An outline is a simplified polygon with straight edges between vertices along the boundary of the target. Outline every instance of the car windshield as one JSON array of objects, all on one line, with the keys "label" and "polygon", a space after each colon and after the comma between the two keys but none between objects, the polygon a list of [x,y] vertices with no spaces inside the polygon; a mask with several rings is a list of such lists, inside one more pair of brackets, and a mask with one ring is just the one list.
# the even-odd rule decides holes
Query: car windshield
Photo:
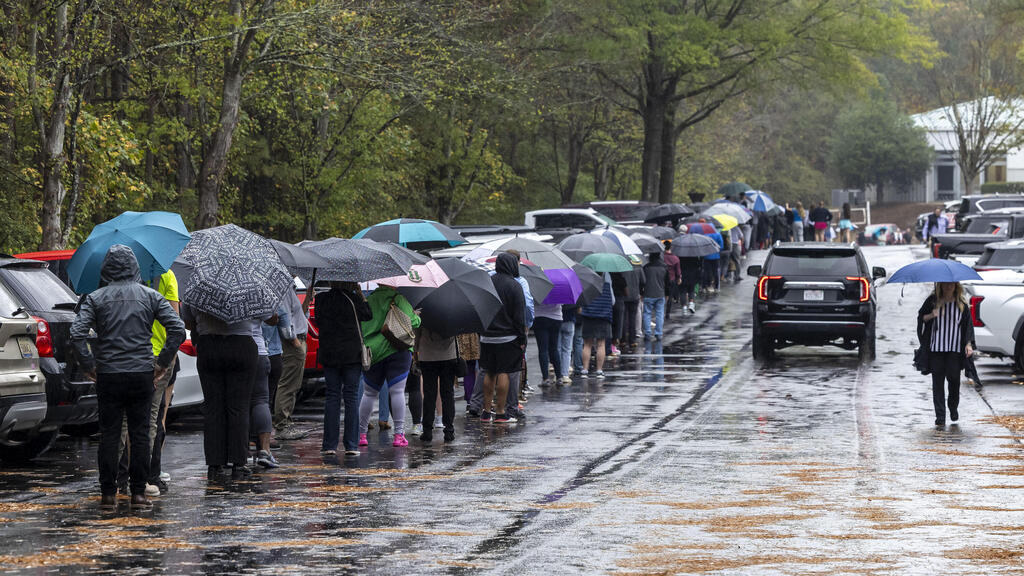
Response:
[{"label": "car windshield", "polygon": [[605,224],[610,225],[617,225],[618,222],[611,218],[599,212],[594,215],[602,220]]},{"label": "car windshield", "polygon": [[72,291],[51,272],[46,268],[26,268],[10,267],[5,269],[5,273],[15,282],[27,289],[19,291],[30,294],[31,302],[26,302],[27,305],[36,310],[43,311],[53,310],[59,305],[73,304],[77,303],[77,299]]},{"label": "car windshield", "polygon": [[1018,248],[1007,248],[988,250],[976,264],[980,265],[1014,267],[1024,266],[1024,247]]},{"label": "car windshield", "polygon": [[18,302],[13,294],[2,284],[0,284],[0,317],[13,317],[17,309],[21,306]]},{"label": "car windshield", "polygon": [[859,276],[861,272],[855,255],[847,253],[840,253],[825,251],[778,254],[772,254],[767,273],[769,275],[792,276],[813,276],[830,275],[839,277],[852,276]]}]

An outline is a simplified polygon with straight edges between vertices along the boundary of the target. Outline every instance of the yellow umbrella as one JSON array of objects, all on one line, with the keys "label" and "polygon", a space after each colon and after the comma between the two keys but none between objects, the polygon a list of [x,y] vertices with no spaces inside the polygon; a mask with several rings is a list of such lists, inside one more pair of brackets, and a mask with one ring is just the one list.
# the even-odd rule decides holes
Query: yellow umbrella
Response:
[{"label": "yellow umbrella", "polygon": [[739,224],[738,220],[734,217],[730,215],[724,214],[716,214],[712,216],[716,221],[722,225],[722,230],[727,231],[738,226]]}]

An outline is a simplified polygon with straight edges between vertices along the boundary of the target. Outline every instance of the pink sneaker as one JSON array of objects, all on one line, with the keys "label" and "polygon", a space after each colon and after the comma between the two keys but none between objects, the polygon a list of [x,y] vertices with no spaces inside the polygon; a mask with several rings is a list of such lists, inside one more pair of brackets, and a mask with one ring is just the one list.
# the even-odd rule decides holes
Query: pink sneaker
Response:
[{"label": "pink sneaker", "polygon": [[367,434],[361,434],[359,438],[358,445],[361,446],[368,446]]},{"label": "pink sneaker", "polygon": [[394,435],[394,439],[393,444],[394,447],[407,447],[409,444],[404,434],[399,433]]}]

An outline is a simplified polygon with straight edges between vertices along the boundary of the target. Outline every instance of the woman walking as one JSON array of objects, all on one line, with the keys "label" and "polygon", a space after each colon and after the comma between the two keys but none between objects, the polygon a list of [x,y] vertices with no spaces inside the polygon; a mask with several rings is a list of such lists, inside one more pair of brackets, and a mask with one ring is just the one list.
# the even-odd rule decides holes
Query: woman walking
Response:
[{"label": "woman walking", "polygon": [[365,384],[359,410],[359,446],[368,446],[367,433],[370,415],[383,387],[387,387],[394,424],[393,446],[398,447],[409,446],[404,431],[405,409],[405,388],[412,361],[411,347],[398,340],[387,327],[386,320],[389,311],[407,316],[413,329],[420,327],[420,319],[406,299],[391,287],[381,285],[371,294],[367,301],[373,317],[361,323],[366,345],[371,349],[372,364],[363,376]]},{"label": "woman walking", "polygon": [[[962,285],[957,282],[941,282],[935,284],[935,291],[925,300],[918,313],[917,331],[921,345],[927,349],[931,374],[936,426],[944,426],[946,422],[946,407],[948,403],[950,420],[955,423],[959,418],[958,408],[959,398],[960,374],[965,365],[966,359],[972,357],[974,350],[974,332],[969,310],[963,296]],[[948,402],[945,397],[944,380],[948,383]]]},{"label": "woman walking", "polygon": [[823,201],[819,201],[818,206],[813,209],[810,214],[810,219],[813,223],[815,239],[818,242],[824,242],[826,239],[825,235],[830,223],[832,219],[831,211],[826,208]]},{"label": "woman walking", "polygon": [[853,229],[851,205],[847,202],[842,205],[841,214],[841,218],[839,222],[839,238],[842,243],[848,243],[852,242],[852,233]]},{"label": "woman walking", "polygon": [[454,441],[454,390],[456,378],[456,368],[458,361],[458,351],[455,337],[444,337],[421,325],[417,334],[416,345],[418,362],[421,372],[423,391],[423,415],[426,422],[420,436],[421,440],[429,444],[433,438],[433,417],[435,413],[437,399],[440,395],[444,439],[445,443]]},{"label": "woman walking", "polygon": [[315,309],[319,335],[318,362],[323,365],[326,384],[326,397],[324,407],[324,427],[321,448],[323,456],[334,456],[337,452],[340,432],[341,408],[344,404],[344,431],[342,441],[346,455],[357,455],[359,432],[359,382],[362,375],[362,354],[363,340],[360,323],[373,318],[370,308],[357,284],[349,282],[332,282],[330,290],[318,293],[315,298]]}]

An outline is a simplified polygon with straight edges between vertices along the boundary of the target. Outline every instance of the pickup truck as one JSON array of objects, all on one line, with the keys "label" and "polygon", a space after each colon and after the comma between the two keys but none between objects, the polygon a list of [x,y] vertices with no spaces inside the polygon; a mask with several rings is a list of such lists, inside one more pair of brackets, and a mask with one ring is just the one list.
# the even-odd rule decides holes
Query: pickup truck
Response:
[{"label": "pickup truck", "polygon": [[1024,271],[1014,270],[995,270],[979,272],[983,279],[964,282],[964,293],[970,304],[970,309],[978,350],[995,357],[1012,358],[1015,372],[1024,372],[1024,335],[1021,330],[1024,325]]},{"label": "pickup truck", "polygon": [[935,234],[932,238],[932,256],[939,258],[948,258],[952,255],[959,254],[983,254],[986,245],[1008,239],[1024,237],[1024,212],[1007,212],[999,214],[988,213],[967,219],[964,232],[958,233]]}]

